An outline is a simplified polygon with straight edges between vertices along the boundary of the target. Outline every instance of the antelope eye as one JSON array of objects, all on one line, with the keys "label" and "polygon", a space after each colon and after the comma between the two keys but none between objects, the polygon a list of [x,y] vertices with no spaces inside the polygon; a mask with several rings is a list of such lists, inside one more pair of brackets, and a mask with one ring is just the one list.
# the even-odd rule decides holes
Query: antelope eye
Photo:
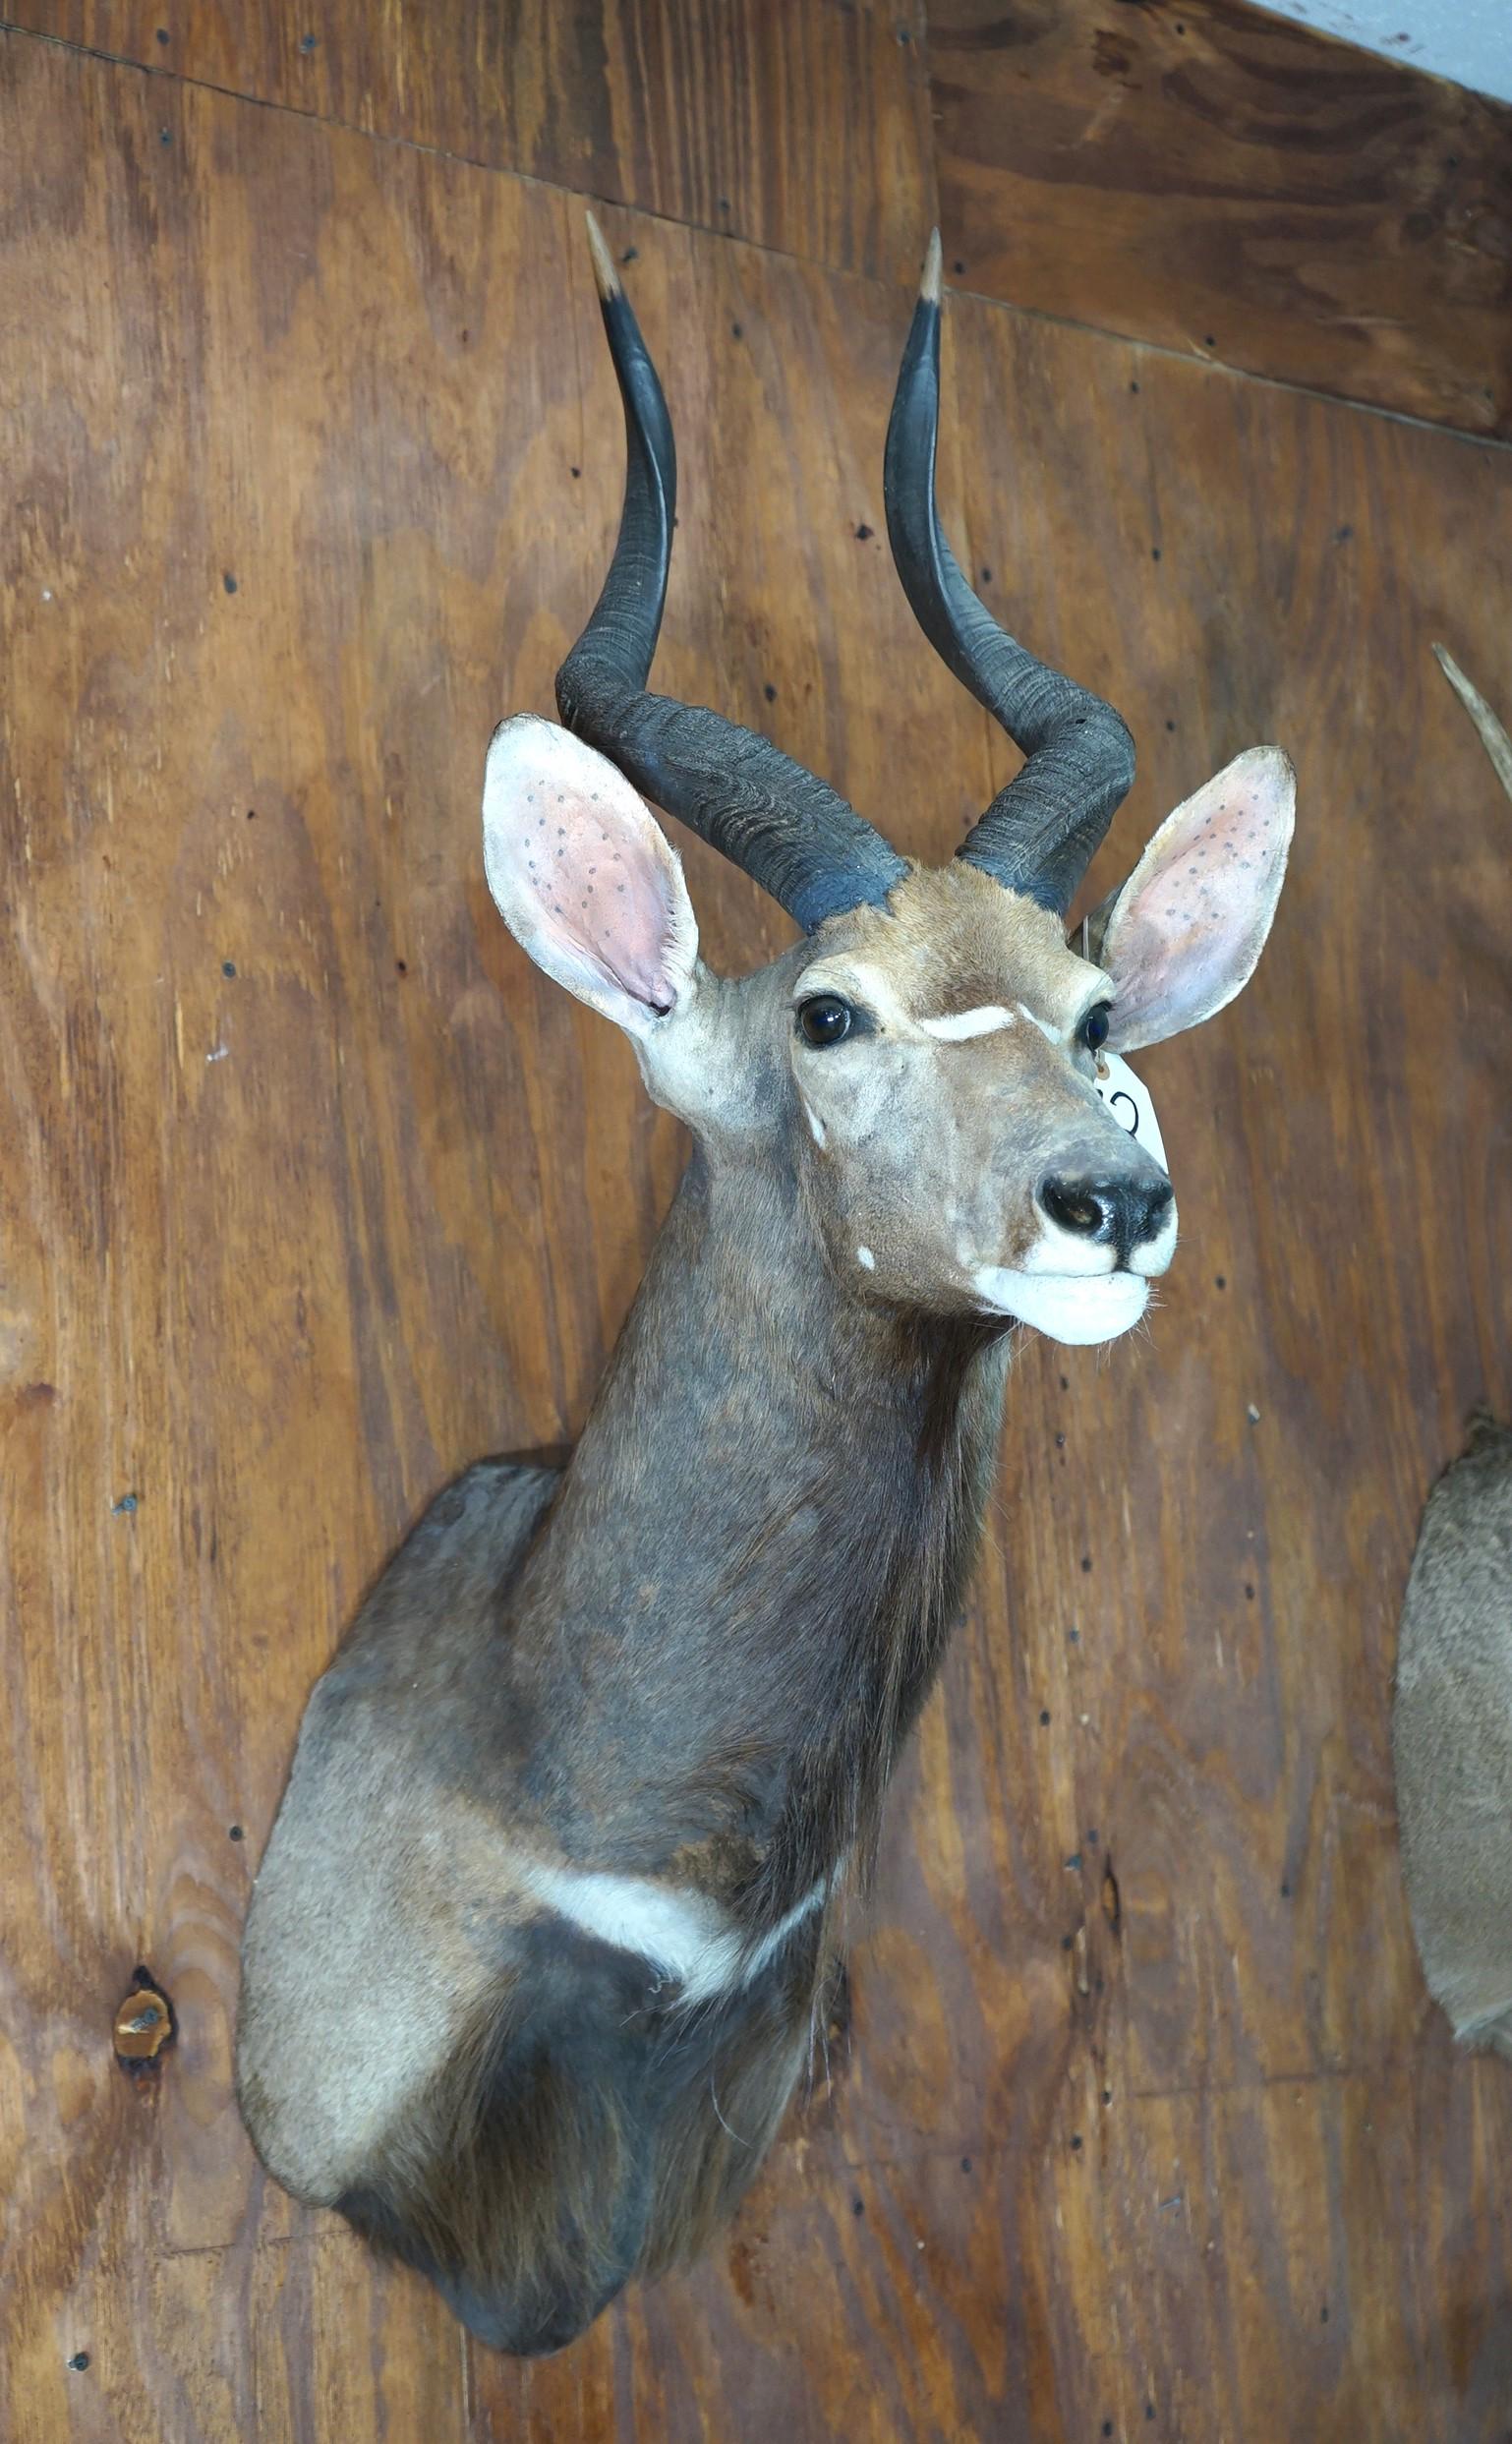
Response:
[{"label": "antelope eye", "polygon": [[1085,1016],[1078,1030],[1078,1038],[1083,1047],[1094,1055],[1101,1051],[1108,1037],[1112,1005],[1103,1003],[1094,1006]]},{"label": "antelope eye", "polygon": [[798,1011],[798,1023],[805,1040],[812,1046],[823,1048],[838,1043],[850,1032],[854,1013],[849,1004],[838,995],[822,994],[803,1002]]}]

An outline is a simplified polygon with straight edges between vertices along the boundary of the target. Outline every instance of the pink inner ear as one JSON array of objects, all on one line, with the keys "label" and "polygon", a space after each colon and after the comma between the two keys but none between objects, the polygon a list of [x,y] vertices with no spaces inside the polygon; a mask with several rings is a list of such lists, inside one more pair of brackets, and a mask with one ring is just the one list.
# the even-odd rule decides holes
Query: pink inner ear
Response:
[{"label": "pink inner ear", "polygon": [[1241,988],[1252,971],[1271,920],[1291,831],[1291,773],[1285,759],[1273,750],[1252,750],[1212,780],[1161,826],[1115,909],[1102,947],[1102,962],[1118,982],[1115,1030],[1119,1042],[1151,1041],[1208,1016]]},{"label": "pink inner ear", "polygon": [[540,929],[638,1001],[662,1012],[673,1007],[677,993],[667,971],[666,954],[674,925],[673,900],[660,862],[630,847],[621,826],[611,827],[600,813],[601,794],[546,786],[526,790],[513,863],[519,889],[537,902]]},{"label": "pink inner ear", "polygon": [[1163,994],[1181,973],[1184,988],[1199,985],[1193,966],[1215,971],[1229,963],[1234,924],[1245,925],[1254,894],[1246,878],[1264,866],[1263,822],[1256,808],[1237,791],[1211,801],[1201,792],[1169,840],[1162,840],[1162,862],[1137,892],[1119,930],[1117,952],[1136,969],[1142,999]]},{"label": "pink inner ear", "polygon": [[524,716],[503,726],[491,746],[485,792],[485,845],[490,884],[505,919],[532,957],[570,990],[627,1021],[626,997],[643,1011],[666,1013],[674,1007],[691,971],[697,941],[677,860],[657,823],[622,775],[600,754],[554,725]]}]

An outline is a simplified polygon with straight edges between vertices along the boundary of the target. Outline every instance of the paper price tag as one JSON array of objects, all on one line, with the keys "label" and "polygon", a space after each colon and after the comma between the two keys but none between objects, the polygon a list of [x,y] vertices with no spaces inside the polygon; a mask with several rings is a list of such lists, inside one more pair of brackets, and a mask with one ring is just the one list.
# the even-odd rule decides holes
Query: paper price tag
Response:
[{"label": "paper price tag", "polygon": [[1168,1169],[1163,1143],[1149,1091],[1125,1061],[1115,1054],[1103,1054],[1095,1089],[1119,1124],[1148,1151],[1163,1169]]}]

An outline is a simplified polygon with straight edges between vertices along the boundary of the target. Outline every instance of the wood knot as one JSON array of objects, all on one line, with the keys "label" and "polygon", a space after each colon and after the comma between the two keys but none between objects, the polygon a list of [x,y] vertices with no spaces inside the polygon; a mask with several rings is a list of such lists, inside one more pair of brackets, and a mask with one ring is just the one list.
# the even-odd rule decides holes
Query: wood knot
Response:
[{"label": "wood knot", "polygon": [[1121,1931],[1122,1909],[1120,1888],[1110,1860],[1105,1865],[1101,1889],[1101,1903],[1103,1912],[1108,1924],[1116,1935]]},{"label": "wood knot", "polygon": [[118,2061],[132,2070],[155,2061],[176,2034],[176,2022],[171,2003],[155,1984],[146,1968],[136,1970],[133,1983],[115,2012],[112,2041]]}]

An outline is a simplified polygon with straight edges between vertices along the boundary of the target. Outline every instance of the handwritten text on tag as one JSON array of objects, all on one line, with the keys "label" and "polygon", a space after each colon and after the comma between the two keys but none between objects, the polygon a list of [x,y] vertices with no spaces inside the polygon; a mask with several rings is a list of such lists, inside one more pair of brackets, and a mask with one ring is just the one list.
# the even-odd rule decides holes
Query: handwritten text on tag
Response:
[{"label": "handwritten text on tag", "polygon": [[1117,1121],[1143,1146],[1164,1169],[1168,1168],[1161,1135],[1148,1089],[1124,1060],[1113,1053],[1101,1056],[1100,1069],[1107,1074],[1098,1076],[1095,1088]]}]

